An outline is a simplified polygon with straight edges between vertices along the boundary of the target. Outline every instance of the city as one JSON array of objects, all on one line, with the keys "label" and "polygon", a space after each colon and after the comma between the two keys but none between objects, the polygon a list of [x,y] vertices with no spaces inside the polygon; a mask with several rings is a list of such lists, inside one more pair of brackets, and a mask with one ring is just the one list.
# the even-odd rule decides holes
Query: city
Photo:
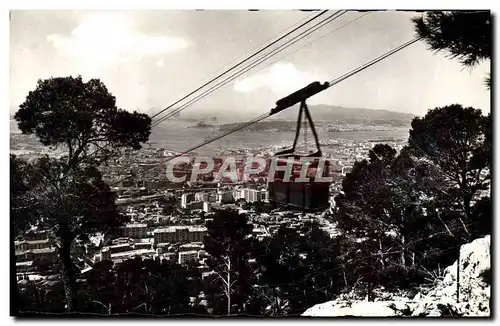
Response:
[{"label": "city", "polygon": [[[12,91],[10,130],[10,257],[11,315],[16,317],[62,315],[94,316],[283,317],[392,317],[397,316],[490,317],[491,282],[490,241],[492,234],[492,116],[490,112],[491,11],[391,11],[339,10],[241,11],[73,12],[67,17],[54,11],[33,11],[11,11]],[[278,38],[179,99],[175,93],[194,88],[187,85],[211,66],[222,66],[231,57],[283,29]],[[40,72],[22,70],[26,55],[27,43],[40,45],[38,51],[51,59]],[[29,30],[41,30],[30,36],[23,31],[30,21]],[[364,39],[358,46],[347,33]],[[463,67],[471,68],[471,75],[461,73]],[[267,62],[286,49],[276,62]],[[233,86],[211,95],[225,84]],[[338,36],[343,42],[324,42]],[[146,27],[157,17],[158,25]],[[336,28],[320,36],[330,25]],[[54,21],[53,31],[45,26]]]}]

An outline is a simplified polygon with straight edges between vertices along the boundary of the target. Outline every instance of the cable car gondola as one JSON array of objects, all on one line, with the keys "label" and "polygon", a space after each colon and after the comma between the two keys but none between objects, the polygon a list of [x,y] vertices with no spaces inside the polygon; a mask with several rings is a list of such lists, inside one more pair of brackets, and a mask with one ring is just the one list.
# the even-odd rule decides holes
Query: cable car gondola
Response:
[{"label": "cable car gondola", "polygon": [[[330,182],[318,180],[314,177],[319,173],[323,177],[329,176],[329,166],[328,162],[322,159],[322,154],[316,130],[305,100],[309,97],[320,92],[328,87],[328,83],[322,84],[318,82],[314,82],[306,87],[276,102],[277,107],[271,111],[273,114],[293,105],[300,103],[299,111],[294,142],[291,148],[276,153],[273,158],[277,166],[281,166],[289,164],[293,167],[289,180],[285,180],[285,171],[276,171],[274,174],[274,179],[268,182],[269,201],[275,203],[279,206],[283,206],[302,210],[304,212],[312,212],[326,209],[330,206],[329,201],[329,192]],[[309,153],[296,153],[296,147],[301,128],[303,113],[309,123],[316,145],[316,151]],[[307,169],[307,180],[299,180],[300,174],[303,168]],[[304,163],[309,166],[304,167]]]}]

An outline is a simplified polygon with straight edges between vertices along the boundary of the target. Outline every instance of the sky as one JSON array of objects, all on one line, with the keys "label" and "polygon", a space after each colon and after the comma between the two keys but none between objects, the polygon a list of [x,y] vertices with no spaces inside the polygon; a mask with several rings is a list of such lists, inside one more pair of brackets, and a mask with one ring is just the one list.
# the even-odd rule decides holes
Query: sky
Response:
[{"label": "sky", "polygon": [[[297,11],[175,11],[164,10],[146,11],[68,11],[12,11],[10,23],[10,111],[14,113],[30,91],[36,87],[37,80],[57,76],[82,75],[84,79],[99,78],[116,97],[118,107],[153,114],[166,107],[202,84],[317,13]],[[247,72],[185,110],[185,116],[199,113],[238,118],[252,118],[270,109],[278,99],[314,81],[326,81],[331,80],[415,37],[411,18],[420,14],[409,12],[348,12],[292,46]],[[428,51],[426,43],[418,42],[379,63],[310,99],[309,104],[325,104],[359,108],[380,109],[423,115],[431,108],[457,103],[481,109],[486,113],[490,111],[490,92],[484,87],[484,78],[490,70],[490,62],[485,62],[473,69],[465,69],[456,60]]]}]

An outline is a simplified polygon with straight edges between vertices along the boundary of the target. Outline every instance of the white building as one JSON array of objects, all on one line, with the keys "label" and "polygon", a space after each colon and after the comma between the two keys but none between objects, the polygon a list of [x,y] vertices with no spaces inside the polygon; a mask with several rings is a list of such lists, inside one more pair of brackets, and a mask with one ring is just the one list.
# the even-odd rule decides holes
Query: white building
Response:
[{"label": "white building", "polygon": [[179,252],[178,257],[178,264],[185,264],[190,261],[197,261],[199,258],[199,251],[193,250],[189,251],[185,251]]},{"label": "white building", "polygon": [[194,194],[190,193],[183,193],[181,197],[181,206],[182,208],[186,208],[188,204],[192,202],[194,199]]},{"label": "white building", "polygon": [[261,190],[261,200],[266,201],[266,202],[269,201],[269,193],[266,189],[262,189],[264,190]]},{"label": "white building", "polygon": [[236,201],[240,199],[244,199],[244,191],[245,190],[241,189],[235,188],[237,189],[233,189],[233,194],[232,192],[234,200]]},{"label": "white building", "polygon": [[258,201],[262,201],[263,198],[262,193],[260,190],[245,188],[247,189],[243,189],[243,193],[245,201],[249,203],[257,202]]},{"label": "white building", "polygon": [[121,227],[122,235],[124,237],[126,237],[134,239],[140,239],[146,236],[147,230],[147,224],[131,223],[133,224],[126,224],[125,226]]},{"label": "white building", "polygon": [[195,194],[195,198],[194,199],[195,201],[206,202],[209,200],[209,194],[204,192],[199,192]]},{"label": "white building", "polygon": [[212,207],[211,203],[205,201],[204,203],[203,201],[203,212],[208,213],[212,211]]}]

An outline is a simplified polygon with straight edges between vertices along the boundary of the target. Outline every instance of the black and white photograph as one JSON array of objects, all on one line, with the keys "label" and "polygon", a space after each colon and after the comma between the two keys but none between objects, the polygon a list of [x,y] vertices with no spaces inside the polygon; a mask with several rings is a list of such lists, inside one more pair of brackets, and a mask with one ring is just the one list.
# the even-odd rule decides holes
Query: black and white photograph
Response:
[{"label": "black and white photograph", "polygon": [[492,122],[492,49],[495,12],[488,9],[407,10],[381,9],[256,9],[13,9],[9,11],[9,104],[10,174],[7,242],[10,316],[16,320],[56,318],[139,319],[166,318],[278,320],[289,316],[302,321],[338,318],[492,318],[492,246],[493,220],[492,181],[493,141]]}]

